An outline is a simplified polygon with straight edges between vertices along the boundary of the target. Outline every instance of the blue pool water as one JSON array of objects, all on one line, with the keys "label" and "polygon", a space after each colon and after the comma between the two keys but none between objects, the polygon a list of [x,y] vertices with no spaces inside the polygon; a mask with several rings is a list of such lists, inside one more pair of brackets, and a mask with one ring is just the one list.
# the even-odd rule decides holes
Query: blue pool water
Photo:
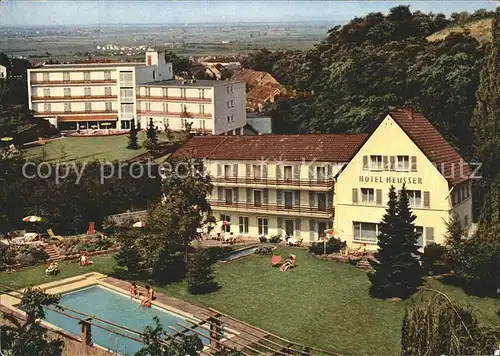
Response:
[{"label": "blue pool water", "polygon": [[229,261],[245,256],[249,255],[254,254],[258,247],[255,246],[243,249],[233,252],[231,252],[223,256],[220,260],[225,262]]},{"label": "blue pool water", "polygon": [[[160,308],[147,308],[139,307],[139,303],[131,300],[128,296],[112,291],[100,286],[93,286],[84,289],[62,295],[59,304],[129,328],[141,332],[148,325],[154,326],[153,316],[157,316],[164,329],[169,333],[175,333],[167,326],[171,326],[179,330],[183,329],[176,322],[186,325],[190,325],[183,316],[177,315]],[[117,335],[97,327],[92,327],[92,338],[93,342],[112,351],[131,356],[141,348],[141,343]],[[81,336],[81,327],[76,320],[46,309],[46,321],[75,335]],[[93,323],[102,325],[109,329],[115,330],[137,338],[141,338],[136,335],[94,320]],[[208,330],[199,328],[199,332],[208,335]],[[204,344],[208,344],[208,339],[202,338]],[[77,316],[69,311],[63,311],[68,314]]]}]

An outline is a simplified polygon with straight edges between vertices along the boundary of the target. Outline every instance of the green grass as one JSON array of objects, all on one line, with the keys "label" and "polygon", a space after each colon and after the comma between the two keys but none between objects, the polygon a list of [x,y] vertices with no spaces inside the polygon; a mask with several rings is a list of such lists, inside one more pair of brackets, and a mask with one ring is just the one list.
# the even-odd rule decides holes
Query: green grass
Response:
[{"label": "green grass", "polygon": [[[117,160],[122,161],[130,159],[138,155],[146,152],[146,148],[141,148],[136,150],[126,149],[128,139],[127,135],[121,135],[119,136],[97,137],[66,137],[49,142],[44,145],[27,149],[25,155],[27,159],[41,156],[44,149],[47,154],[45,161],[49,162],[62,159],[62,150],[67,154],[63,161],[87,161],[97,159],[104,161],[112,161]],[[139,135],[139,145],[146,136],[142,131]]]},{"label": "green grass", "polygon": [[[270,267],[270,256],[250,256],[227,263],[217,263],[214,269],[216,280],[222,286],[217,292],[206,295],[194,296],[187,293],[185,283],[176,283],[164,287],[156,286],[157,290],[203,307],[212,307],[249,323],[296,342],[334,351],[347,355],[400,355],[400,329],[406,302],[377,300],[368,296],[369,282],[365,272],[351,265],[319,260],[310,257],[306,250],[283,248],[278,251],[283,256],[292,253],[296,254],[298,267],[285,273]],[[494,299],[467,296],[460,289],[432,280],[427,282],[428,286],[443,291],[452,299],[472,305],[481,321],[498,324],[496,313],[498,305]],[[12,274],[0,273],[1,283],[18,287],[46,282],[55,277],[45,277],[42,266]],[[95,264],[89,269],[79,268],[77,264],[62,264],[59,279],[94,270],[104,273],[110,273],[114,264],[112,256],[95,257]]]}]

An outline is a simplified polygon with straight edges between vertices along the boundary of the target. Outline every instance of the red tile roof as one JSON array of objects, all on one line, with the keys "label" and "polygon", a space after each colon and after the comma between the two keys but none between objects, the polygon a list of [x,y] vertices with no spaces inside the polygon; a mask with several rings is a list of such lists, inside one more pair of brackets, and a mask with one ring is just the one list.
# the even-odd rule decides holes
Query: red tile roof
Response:
[{"label": "red tile roof", "polygon": [[348,162],[366,138],[366,134],[303,134],[299,135],[269,135],[247,136],[218,136],[192,137],[172,156],[177,157],[187,157],[192,156],[209,159],[232,160],[258,160],[262,159],[290,161],[304,161]]},{"label": "red tile roof", "polygon": [[459,154],[442,136],[426,118],[421,113],[413,112],[409,109],[391,111],[389,114],[409,137],[438,169],[449,182],[452,186],[468,180],[472,172],[471,168],[462,158]]},{"label": "red tile roof", "polygon": [[267,85],[274,86],[278,88],[280,84],[272,75],[266,72],[261,71],[257,71],[250,69],[243,69],[243,70],[236,72],[232,77],[233,80],[242,81],[246,82],[249,86],[263,85]]}]

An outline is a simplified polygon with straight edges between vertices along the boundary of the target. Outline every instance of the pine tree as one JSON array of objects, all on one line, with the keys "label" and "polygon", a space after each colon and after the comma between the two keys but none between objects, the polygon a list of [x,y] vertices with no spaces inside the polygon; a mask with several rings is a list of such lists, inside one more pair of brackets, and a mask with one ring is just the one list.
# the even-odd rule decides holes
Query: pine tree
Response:
[{"label": "pine tree", "polygon": [[135,126],[134,120],[131,120],[131,126],[128,137],[128,143],[127,148],[130,149],[137,149],[139,148],[138,141],[138,131],[136,127]]},{"label": "pine tree", "polygon": [[146,134],[147,136],[147,145],[149,149],[156,147],[157,143],[157,136],[155,127],[152,118],[150,118],[150,120]]},{"label": "pine tree", "polygon": [[201,294],[211,292],[216,286],[214,280],[210,258],[204,249],[200,248],[197,248],[196,252],[189,256],[187,268],[188,289],[191,294]]},{"label": "pine tree", "polygon": [[141,256],[139,251],[136,245],[135,246],[135,241],[138,237],[138,233],[134,232],[130,232],[119,237],[118,240],[120,244],[120,249],[114,257],[117,265],[115,268],[115,273],[116,271],[119,275],[132,276],[136,276],[140,273],[141,269]]},{"label": "pine tree", "polygon": [[493,181],[500,173],[500,166],[498,163],[500,160],[500,34],[500,7],[496,9],[495,16],[492,22],[492,41],[480,77],[480,83],[476,95],[476,107],[473,114],[472,125],[474,129],[475,145],[476,152],[475,157],[478,162],[482,163],[482,178],[478,183],[479,190],[475,196],[476,202],[483,202],[486,194]]},{"label": "pine tree", "polygon": [[415,228],[413,223],[416,217],[409,207],[409,202],[404,185],[398,201],[394,186],[390,186],[388,206],[380,226],[380,233],[378,237],[378,245],[379,249],[376,255],[377,261],[370,262],[375,270],[369,276],[372,285],[371,290],[372,295],[382,298],[395,297],[406,298],[413,293],[422,282],[421,278],[422,274],[421,267],[416,257],[418,254],[418,240],[419,234],[415,232]]},{"label": "pine tree", "polygon": [[458,214],[455,212],[451,214],[450,219],[446,224],[447,232],[445,236],[445,242],[446,249],[445,259],[453,271],[456,267],[463,255],[464,243],[464,239],[466,236],[466,232],[461,223]]}]

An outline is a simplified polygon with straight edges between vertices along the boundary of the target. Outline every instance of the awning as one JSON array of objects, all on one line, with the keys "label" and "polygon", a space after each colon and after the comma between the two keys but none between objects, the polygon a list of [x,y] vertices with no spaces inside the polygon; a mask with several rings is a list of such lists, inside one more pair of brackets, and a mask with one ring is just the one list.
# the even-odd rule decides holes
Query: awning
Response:
[{"label": "awning", "polygon": [[76,115],[74,116],[57,116],[58,122],[66,122],[87,121],[117,121],[118,119],[116,115],[86,115],[82,116],[80,115]]}]

